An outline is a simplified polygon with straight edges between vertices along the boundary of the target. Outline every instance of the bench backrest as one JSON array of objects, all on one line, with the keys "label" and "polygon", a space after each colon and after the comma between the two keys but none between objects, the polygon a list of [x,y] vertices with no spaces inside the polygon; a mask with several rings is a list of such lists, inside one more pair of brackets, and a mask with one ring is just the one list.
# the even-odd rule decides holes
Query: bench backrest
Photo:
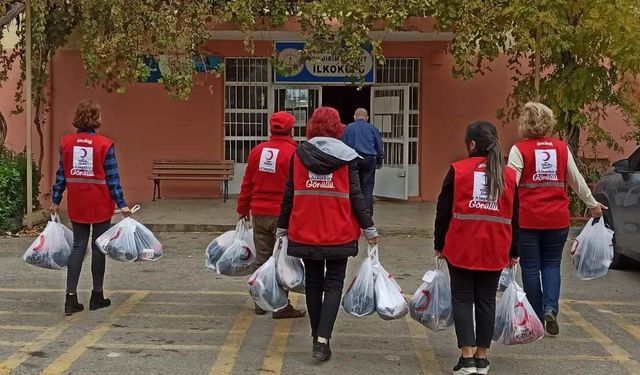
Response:
[{"label": "bench backrest", "polygon": [[154,160],[152,167],[152,174],[158,176],[168,175],[215,176],[225,176],[232,177],[234,173],[234,168],[235,162],[231,160],[222,160],[218,161],[204,160]]}]

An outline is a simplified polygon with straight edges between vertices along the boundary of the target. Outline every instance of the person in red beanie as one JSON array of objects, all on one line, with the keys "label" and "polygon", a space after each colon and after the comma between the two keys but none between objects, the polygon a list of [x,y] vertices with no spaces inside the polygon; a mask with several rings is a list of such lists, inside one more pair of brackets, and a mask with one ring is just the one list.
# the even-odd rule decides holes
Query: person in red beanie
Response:
[{"label": "person in red beanie", "polygon": [[[261,143],[251,150],[237,203],[237,211],[239,218],[247,220],[252,219],[257,256],[254,267],[256,269],[266,262],[272,255],[276,240],[277,222],[280,212],[281,205],[291,161],[297,146],[292,137],[292,130],[296,120],[294,116],[286,112],[275,112],[270,119],[270,128],[271,136],[269,141]],[[306,315],[306,310],[297,310],[290,304],[285,308],[272,314],[273,319],[300,318]],[[257,315],[265,315],[265,311],[255,304],[255,311]]]}]

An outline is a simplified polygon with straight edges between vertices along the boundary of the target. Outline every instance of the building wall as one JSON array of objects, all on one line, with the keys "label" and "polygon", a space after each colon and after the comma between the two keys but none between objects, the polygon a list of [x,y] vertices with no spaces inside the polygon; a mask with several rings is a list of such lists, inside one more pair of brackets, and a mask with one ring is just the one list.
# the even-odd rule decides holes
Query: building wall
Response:
[{"label": "building wall", "polygon": [[[222,79],[200,76],[189,101],[178,101],[170,98],[159,84],[141,83],[132,85],[124,95],[109,94],[98,88],[86,88],[80,52],[73,48],[67,48],[56,55],[52,63],[51,80],[52,104],[51,121],[46,134],[47,144],[43,184],[44,200],[48,199],[58,161],[57,150],[58,139],[63,135],[73,131],[71,123],[77,102],[86,98],[97,100],[103,107],[103,128],[101,132],[115,141],[125,195],[130,204],[148,201],[152,198],[152,183],[148,179],[153,159],[219,159],[223,157],[223,140],[224,84]],[[465,126],[474,120],[488,119],[498,126],[505,153],[517,138],[515,125],[503,125],[495,119],[496,110],[502,106],[510,89],[509,73],[502,62],[496,63],[492,72],[466,82],[455,79],[450,75],[451,57],[445,53],[446,44],[442,42],[389,42],[382,45],[387,57],[419,57],[422,61],[421,93],[420,200],[435,200],[450,163],[465,156],[463,137]],[[218,185],[210,182],[163,182],[163,196],[173,198],[202,197],[216,197],[219,193]],[[210,41],[205,48],[208,52],[228,57],[248,56],[241,41]],[[13,131],[17,128],[23,129],[24,119],[10,117],[11,125],[9,143],[13,148],[21,148],[24,143],[24,131]],[[272,56],[273,43],[257,41],[254,56]],[[4,89],[0,91],[1,108],[5,114],[13,95]],[[618,132],[623,126],[613,118],[606,126]]]}]

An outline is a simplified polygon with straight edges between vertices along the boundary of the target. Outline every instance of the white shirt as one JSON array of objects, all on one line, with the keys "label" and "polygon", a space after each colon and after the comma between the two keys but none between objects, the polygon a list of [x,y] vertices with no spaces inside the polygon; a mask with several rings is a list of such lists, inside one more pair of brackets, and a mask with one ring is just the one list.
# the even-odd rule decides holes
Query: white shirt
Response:
[{"label": "white shirt", "polygon": [[[595,208],[598,204],[593,195],[584,178],[579,171],[570,149],[568,150],[567,171],[567,182],[569,185],[583,202],[590,208]],[[519,149],[515,146],[513,146],[510,152],[508,162],[509,166],[515,169],[517,173],[517,182],[519,183],[524,166],[524,161]]]}]

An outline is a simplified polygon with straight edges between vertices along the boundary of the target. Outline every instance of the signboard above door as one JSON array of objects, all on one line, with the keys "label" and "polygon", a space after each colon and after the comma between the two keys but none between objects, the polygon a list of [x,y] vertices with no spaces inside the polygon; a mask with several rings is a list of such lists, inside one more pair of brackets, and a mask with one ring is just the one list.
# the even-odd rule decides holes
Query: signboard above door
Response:
[{"label": "signboard above door", "polygon": [[[275,83],[326,84],[341,84],[350,83],[352,80],[346,72],[345,67],[336,56],[328,54],[322,56],[318,62],[302,61],[302,53],[304,46],[304,42],[276,42],[276,50],[278,59],[283,63],[292,69],[292,74],[285,76],[276,72],[274,81]],[[375,83],[375,71],[374,60],[370,52],[362,48],[362,66],[365,85]]]}]

